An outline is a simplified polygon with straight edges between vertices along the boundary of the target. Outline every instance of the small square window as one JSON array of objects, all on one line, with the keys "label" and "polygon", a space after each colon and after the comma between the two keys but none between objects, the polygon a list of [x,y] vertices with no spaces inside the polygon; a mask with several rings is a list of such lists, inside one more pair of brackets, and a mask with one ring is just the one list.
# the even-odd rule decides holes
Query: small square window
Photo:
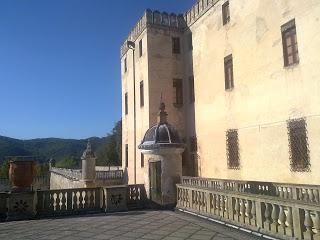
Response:
[{"label": "small square window", "polygon": [[129,114],[128,113],[128,93],[125,93],[125,115]]},{"label": "small square window", "polygon": [[174,101],[175,99],[174,105],[177,107],[181,107],[183,104],[183,90],[182,79],[174,79],[173,81],[174,97]]},{"label": "small square window", "polygon": [[142,46],[143,48],[142,43],[142,38],[139,42],[139,57],[141,57],[143,52]]},{"label": "small square window", "polygon": [[226,25],[229,21],[230,23],[230,12],[229,5],[229,1],[225,2],[222,6],[222,13],[223,21],[223,25]]},{"label": "small square window", "polygon": [[285,24],[281,27],[282,35],[283,50],[284,64],[285,67],[300,63],[299,62],[299,58],[298,49],[297,38],[295,22],[295,18],[289,22]]},{"label": "small square window", "polygon": [[125,57],[124,60],[124,72],[127,72],[127,57]]},{"label": "small square window", "polygon": [[141,168],[144,168],[144,155],[145,154],[141,153]]},{"label": "small square window", "polygon": [[173,37],[172,40],[172,52],[175,54],[180,54],[180,38],[178,37]]},{"label": "small square window", "polygon": [[140,83],[140,107],[143,107],[144,105],[144,84],[142,80]]},{"label": "small square window", "polygon": [[233,60],[232,55],[230,55],[224,58],[225,81],[225,89],[228,90],[233,89],[234,87],[233,69]]}]

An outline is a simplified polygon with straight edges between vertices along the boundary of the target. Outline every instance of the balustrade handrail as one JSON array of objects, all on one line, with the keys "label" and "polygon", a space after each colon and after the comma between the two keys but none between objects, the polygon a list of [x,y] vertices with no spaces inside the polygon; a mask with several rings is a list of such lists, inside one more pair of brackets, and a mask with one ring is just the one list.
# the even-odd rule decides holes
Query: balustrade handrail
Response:
[{"label": "balustrade handrail", "polygon": [[237,192],[220,189],[215,189],[196,186],[189,186],[182,184],[177,184],[177,208],[193,212],[214,218],[256,231],[279,238],[288,239],[308,239],[313,240],[320,239],[320,208],[319,204],[307,202],[300,202],[290,199],[283,199],[276,197],[264,195],[258,195],[242,192]]},{"label": "balustrade handrail", "polygon": [[210,178],[192,177],[182,177],[181,184],[188,186],[206,187],[210,189],[216,189],[227,190],[235,192],[243,192],[262,195],[267,195],[281,198],[285,199],[289,199],[307,202],[315,202],[320,204],[320,186],[316,185],[290,184],[271,182],[245,181],[241,180],[219,179]]}]

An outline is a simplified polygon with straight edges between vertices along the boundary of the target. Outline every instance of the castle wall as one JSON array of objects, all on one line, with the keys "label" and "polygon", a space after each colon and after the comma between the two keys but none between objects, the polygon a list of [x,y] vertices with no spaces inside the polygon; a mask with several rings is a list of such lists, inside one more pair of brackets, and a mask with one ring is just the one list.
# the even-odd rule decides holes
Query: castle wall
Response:
[{"label": "castle wall", "polygon": [[[222,5],[226,0],[197,1],[197,3],[184,15],[186,30],[181,22],[174,28],[162,23],[164,17],[160,13],[160,23],[154,24],[154,13],[147,11],[127,38],[136,42],[136,58],[138,58],[138,44],[140,36],[144,38],[144,57],[136,60],[137,147],[143,137],[144,132],[155,123],[161,94],[165,103],[169,122],[176,127],[188,146],[186,153],[187,160],[184,159],[183,174],[188,175],[198,175],[203,177],[312,184],[319,184],[320,176],[317,172],[320,166],[320,124],[320,72],[318,68],[320,59],[317,53],[320,45],[320,2],[313,0],[299,1],[229,0],[231,21],[224,26],[222,22]],[[291,172],[290,165],[287,119],[306,118],[311,168],[309,172]],[[129,164],[128,171],[129,183],[133,183],[133,119],[132,52],[123,45],[121,50],[122,62],[122,97],[127,90],[129,94],[129,114],[125,116],[123,100],[123,166],[125,161],[125,144],[129,143]],[[284,67],[281,26],[295,18],[300,63],[291,67]],[[240,156],[240,169],[229,169],[227,164],[226,133],[227,129],[238,129]],[[224,58],[231,53],[233,57],[233,66],[234,86],[233,90],[225,90]],[[180,109],[173,105],[174,92],[172,82],[173,78],[183,78],[184,104]],[[181,37],[181,54],[173,55],[171,37]],[[145,103],[143,110],[139,107],[139,82],[144,79]],[[190,137],[197,136],[196,160],[190,158]],[[143,172],[140,166],[140,151],[137,149],[137,183],[143,183]],[[189,79],[194,74],[195,102],[190,102]],[[188,50],[188,36],[192,32],[193,50]],[[127,56],[128,72],[123,74],[123,61]]]},{"label": "castle wall", "polygon": [[[203,177],[283,182],[292,183],[319,184],[320,151],[319,147],[320,119],[320,72],[317,67],[320,63],[320,59],[317,53],[320,43],[319,26],[320,3],[312,0],[300,1],[271,1],[230,0],[231,21],[223,27],[221,12],[221,6],[224,1],[220,1],[203,16],[190,27],[193,37],[193,67],[195,78],[195,122],[198,141],[199,169],[199,175]],[[287,119],[306,117],[310,153],[311,171],[302,173],[290,171],[290,164],[287,127]],[[284,68],[281,33],[280,26],[295,18],[300,62],[297,66]],[[240,170],[228,169],[226,154],[226,129],[238,129],[240,153]],[[233,54],[234,89],[230,91],[225,91],[224,80],[224,57]]]}]

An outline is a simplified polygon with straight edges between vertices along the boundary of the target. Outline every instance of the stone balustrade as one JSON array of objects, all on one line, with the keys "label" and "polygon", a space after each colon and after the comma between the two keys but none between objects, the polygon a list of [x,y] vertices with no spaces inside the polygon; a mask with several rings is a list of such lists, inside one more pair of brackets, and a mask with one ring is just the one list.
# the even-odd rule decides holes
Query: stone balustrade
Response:
[{"label": "stone balustrade", "polygon": [[50,170],[50,172],[57,173],[55,174],[61,175],[69,179],[74,180],[81,180],[82,174],[81,175],[81,170],[77,169],[69,169],[63,168],[51,167]]},{"label": "stone balustrade", "polygon": [[[80,169],[69,169],[52,167],[50,170],[52,172],[63,176],[69,179],[77,181],[82,179],[82,173]],[[123,177],[123,170],[112,170],[108,171],[96,171],[96,179],[107,180],[122,179]]]},{"label": "stone balustrade", "polygon": [[296,200],[309,203],[320,203],[320,186],[310,185],[287,184],[279,183],[266,182],[250,181],[228,180],[222,179],[204,178],[194,177],[182,177],[181,181],[183,185],[194,186],[213,189],[216,190],[222,190],[235,192],[239,192],[255,194],[266,195],[276,197],[283,199]]},{"label": "stone balustrade", "polygon": [[[289,195],[284,196],[279,190],[279,186],[275,184],[276,187],[275,196],[252,193],[244,190],[251,189],[245,182],[207,179],[183,178],[182,183],[177,185],[177,208],[185,210],[220,220],[279,238],[286,239],[303,239],[320,240],[320,207],[319,202],[314,201],[315,198],[309,198],[306,202],[306,193],[302,194],[300,198],[298,193],[295,200],[293,193],[291,199]],[[291,186],[291,189],[298,189],[298,191],[310,193],[309,189],[315,190],[315,187],[296,187]],[[287,186],[281,185],[282,188]]]},{"label": "stone balustrade", "polygon": [[113,179],[122,179],[123,177],[123,170],[112,170],[108,171],[96,171],[96,178],[99,179],[104,179],[108,180]]},{"label": "stone balustrade", "polygon": [[70,189],[48,190],[23,193],[0,193],[0,221],[25,219],[46,217],[72,215],[101,212],[113,212],[130,210],[145,206],[146,198],[145,190],[143,185],[120,185],[118,186],[110,186],[102,188],[80,188]]}]

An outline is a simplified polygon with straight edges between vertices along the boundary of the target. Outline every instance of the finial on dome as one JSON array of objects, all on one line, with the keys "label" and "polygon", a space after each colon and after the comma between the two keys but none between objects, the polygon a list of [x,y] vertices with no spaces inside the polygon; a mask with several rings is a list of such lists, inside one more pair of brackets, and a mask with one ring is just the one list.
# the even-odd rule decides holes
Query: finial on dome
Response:
[{"label": "finial on dome", "polygon": [[162,91],[161,93],[161,97],[159,109],[158,118],[158,123],[161,124],[167,123],[167,115],[168,115],[166,111],[165,110],[165,105],[163,101],[162,100]]}]

